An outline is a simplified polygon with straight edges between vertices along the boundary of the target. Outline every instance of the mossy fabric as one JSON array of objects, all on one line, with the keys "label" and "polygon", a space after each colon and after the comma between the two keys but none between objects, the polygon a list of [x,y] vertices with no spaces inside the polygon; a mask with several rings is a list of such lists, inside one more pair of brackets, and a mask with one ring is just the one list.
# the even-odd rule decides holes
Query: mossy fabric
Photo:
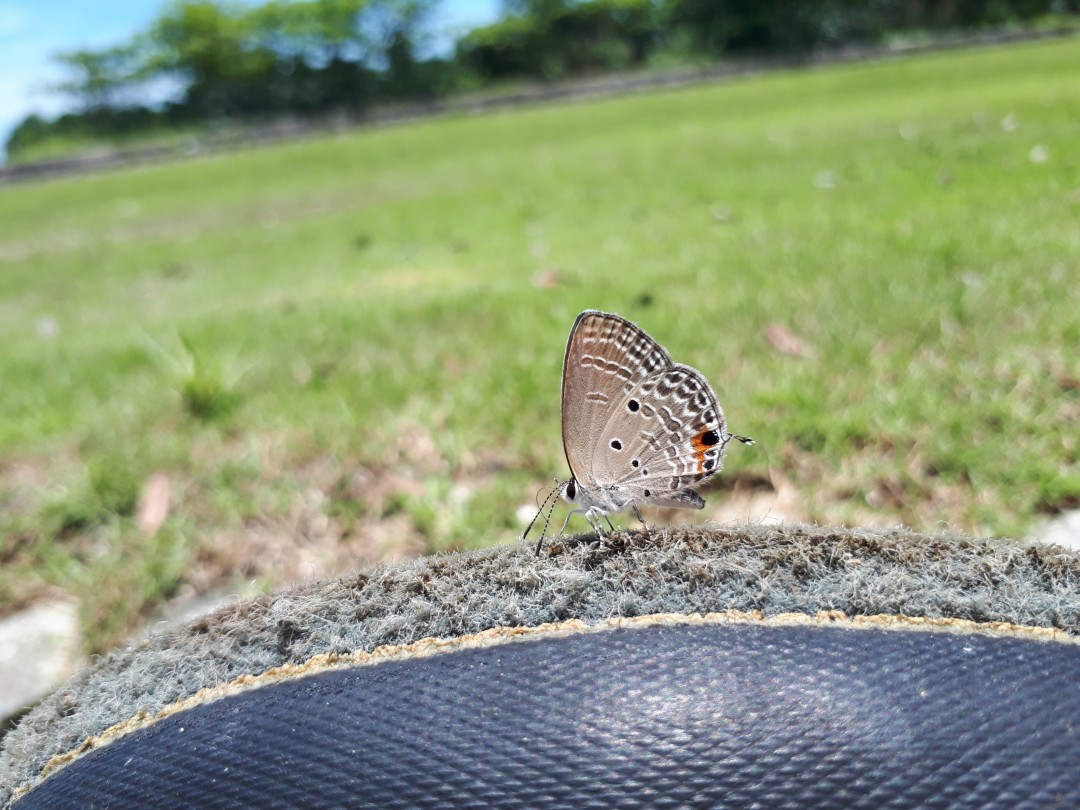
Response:
[{"label": "mossy fabric", "polygon": [[152,714],[201,690],[329,653],[342,655],[431,638],[452,638],[502,627],[527,627],[570,619],[591,623],[621,616],[758,611],[765,617],[788,613],[841,612],[849,616],[897,615],[1006,623],[1056,629],[1080,637],[1080,555],[1055,547],[962,536],[810,527],[704,527],[615,534],[602,547],[582,536],[550,541],[538,558],[531,545],[513,544],[470,553],[429,557],[361,572],[333,581],[308,583],[280,593],[225,607],[180,629],[158,635],[109,656],[77,675],[33,711],[3,742],[0,759],[0,803],[9,800],[12,789],[35,778],[49,758],[75,749],[82,741],[142,712]]}]

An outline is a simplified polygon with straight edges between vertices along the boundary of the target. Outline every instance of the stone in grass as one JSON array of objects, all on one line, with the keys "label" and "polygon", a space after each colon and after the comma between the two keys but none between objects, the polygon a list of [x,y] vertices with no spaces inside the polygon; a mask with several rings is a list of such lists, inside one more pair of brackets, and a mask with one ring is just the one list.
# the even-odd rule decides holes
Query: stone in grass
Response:
[{"label": "stone in grass", "polygon": [[1048,522],[1033,534],[1033,539],[1049,544],[1055,544],[1073,550],[1080,550],[1080,510],[1072,510],[1063,513]]},{"label": "stone in grass", "polygon": [[67,601],[53,601],[39,604],[0,620],[0,720],[19,714],[45,696],[60,682],[69,676],[82,661],[80,646],[81,642],[76,605]]}]

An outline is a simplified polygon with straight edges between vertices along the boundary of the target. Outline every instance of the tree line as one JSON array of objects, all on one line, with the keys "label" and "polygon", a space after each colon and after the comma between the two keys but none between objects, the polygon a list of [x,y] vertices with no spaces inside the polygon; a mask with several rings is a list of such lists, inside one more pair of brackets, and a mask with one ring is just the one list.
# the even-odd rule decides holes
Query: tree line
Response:
[{"label": "tree line", "polygon": [[461,35],[448,50],[439,48],[433,22],[440,0],[272,0],[255,6],[230,0],[173,0],[143,33],[110,49],[69,51],[58,56],[70,79],[54,89],[73,100],[75,111],[50,122],[32,114],[15,129],[6,146],[10,157],[51,138],[104,139],[225,121],[249,121],[287,116],[319,117],[335,114],[359,117],[378,104],[431,99],[514,79],[551,80],[588,73],[704,58],[804,54],[823,47],[875,43],[891,33],[972,29],[1026,22],[1049,14],[1080,14],[1080,0],[504,0],[499,20]]}]

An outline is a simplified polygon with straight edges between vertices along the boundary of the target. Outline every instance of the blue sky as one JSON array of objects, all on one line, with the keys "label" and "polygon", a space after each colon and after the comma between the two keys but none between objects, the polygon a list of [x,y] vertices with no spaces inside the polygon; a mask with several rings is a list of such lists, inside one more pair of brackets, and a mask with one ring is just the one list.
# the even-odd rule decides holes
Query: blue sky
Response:
[{"label": "blue sky", "polygon": [[[7,139],[13,127],[31,112],[47,115],[54,115],[65,110],[64,99],[47,91],[48,86],[62,79],[64,75],[51,58],[59,51],[100,48],[124,42],[147,26],[165,6],[165,0],[0,0],[0,148]],[[442,0],[436,25],[441,29],[449,31],[486,23],[495,18],[500,0]]]}]

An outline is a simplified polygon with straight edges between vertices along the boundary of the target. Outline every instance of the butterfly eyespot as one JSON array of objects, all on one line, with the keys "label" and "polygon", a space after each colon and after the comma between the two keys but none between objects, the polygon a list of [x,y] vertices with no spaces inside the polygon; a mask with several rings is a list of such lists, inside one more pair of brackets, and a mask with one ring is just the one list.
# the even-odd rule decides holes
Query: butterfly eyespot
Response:
[{"label": "butterfly eyespot", "polygon": [[643,468],[642,471],[642,475],[643,477],[647,477],[648,475],[648,470]]},{"label": "butterfly eyespot", "polygon": [[714,468],[715,464],[714,460],[710,458],[705,460],[703,466],[706,471],[710,471]]},{"label": "butterfly eyespot", "polygon": [[640,409],[640,404],[637,400],[631,399],[627,404],[628,410],[632,412],[636,412]]},{"label": "butterfly eyespot", "polygon": [[610,443],[611,449],[618,451],[622,449],[622,445],[621,441],[617,439],[613,439]]},{"label": "butterfly eyespot", "polygon": [[651,491],[647,489],[646,488],[643,492],[645,498],[651,497]]},{"label": "butterfly eyespot", "polygon": [[638,459],[635,459],[631,461],[631,466],[635,468],[637,468],[638,467],[640,463]]},{"label": "butterfly eyespot", "polygon": [[720,440],[718,433],[714,430],[708,430],[701,434],[699,438],[701,445],[708,447],[718,444]]}]

